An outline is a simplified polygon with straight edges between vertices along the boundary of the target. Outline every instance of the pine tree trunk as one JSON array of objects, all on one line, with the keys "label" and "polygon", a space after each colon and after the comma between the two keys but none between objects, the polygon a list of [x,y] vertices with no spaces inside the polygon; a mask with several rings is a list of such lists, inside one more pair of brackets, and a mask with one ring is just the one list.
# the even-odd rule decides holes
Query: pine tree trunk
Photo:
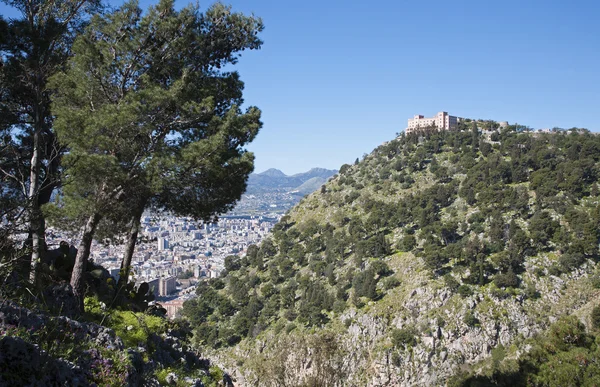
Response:
[{"label": "pine tree trunk", "polygon": [[80,313],[83,313],[84,309],[83,301],[84,299],[84,277],[87,261],[90,254],[92,241],[98,224],[101,219],[101,215],[96,212],[89,217],[82,234],[82,238],[77,253],[74,267],[73,269],[70,283],[73,289],[74,294],[78,300]]},{"label": "pine tree trunk", "polygon": [[145,206],[141,206],[132,216],[131,221],[131,227],[129,233],[126,247],[121,264],[119,279],[117,285],[117,289],[121,289],[122,287],[126,286],[128,282],[132,259],[136,244],[139,230],[141,222],[141,217]]},{"label": "pine tree trunk", "polygon": [[[30,274],[29,278],[31,283],[35,285],[37,281],[37,274],[38,266],[41,260],[42,250],[44,246],[44,228],[42,225],[42,216],[38,200],[39,190],[41,141],[41,129],[38,127],[35,130],[30,170],[28,199],[29,201],[29,232],[31,236],[31,242],[32,248],[30,266]],[[36,126],[40,125],[39,121],[39,117],[36,116]]]}]

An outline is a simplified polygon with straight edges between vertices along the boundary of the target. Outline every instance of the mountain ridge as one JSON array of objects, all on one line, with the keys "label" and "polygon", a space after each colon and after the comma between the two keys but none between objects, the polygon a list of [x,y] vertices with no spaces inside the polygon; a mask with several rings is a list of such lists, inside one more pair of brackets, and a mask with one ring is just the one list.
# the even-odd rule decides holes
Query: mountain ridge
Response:
[{"label": "mountain ridge", "polygon": [[313,168],[308,171],[292,175],[288,175],[277,169],[272,168],[257,174],[254,173],[249,176],[247,194],[266,193],[276,191],[294,191],[307,181],[318,176],[324,182],[330,177],[334,175],[338,171],[321,168]]}]

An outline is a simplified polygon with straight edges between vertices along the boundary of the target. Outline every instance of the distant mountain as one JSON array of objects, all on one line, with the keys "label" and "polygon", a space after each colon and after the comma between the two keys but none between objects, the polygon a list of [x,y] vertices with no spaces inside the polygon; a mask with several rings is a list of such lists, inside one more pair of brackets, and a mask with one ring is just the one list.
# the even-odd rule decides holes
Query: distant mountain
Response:
[{"label": "distant mountain", "polygon": [[[261,173],[255,174],[251,174],[249,178],[247,193],[252,194],[272,192],[293,191],[298,191],[301,186],[308,181],[315,178],[319,178],[319,184],[314,180],[311,185],[302,188],[302,192],[306,194],[312,192],[322,184],[326,182],[328,178],[334,175],[338,171],[321,168],[313,168],[309,171],[288,176],[278,169],[271,168]],[[307,187],[315,187],[311,190],[307,190]]]},{"label": "distant mountain", "polygon": [[321,187],[321,186],[327,182],[327,178],[316,176],[306,181],[301,185],[294,190],[299,194],[303,196],[311,193],[315,191]]},{"label": "distant mountain", "polygon": [[271,168],[257,175],[268,177],[277,178],[283,178],[288,177],[283,172],[279,170],[274,168]]},{"label": "distant mountain", "polygon": [[313,192],[321,187],[331,177],[338,172],[335,170],[330,170],[322,168],[314,168],[306,172],[296,174],[289,176],[277,169],[272,168],[260,173],[251,174],[249,178],[247,191],[231,214],[240,215],[275,213],[283,214],[293,206],[300,201],[301,198]]},{"label": "distant mountain", "polygon": [[337,170],[330,170],[322,168],[312,168],[307,172],[295,174],[290,177],[297,179],[302,179],[306,181],[315,177],[319,177],[326,180],[330,177],[337,173]]}]

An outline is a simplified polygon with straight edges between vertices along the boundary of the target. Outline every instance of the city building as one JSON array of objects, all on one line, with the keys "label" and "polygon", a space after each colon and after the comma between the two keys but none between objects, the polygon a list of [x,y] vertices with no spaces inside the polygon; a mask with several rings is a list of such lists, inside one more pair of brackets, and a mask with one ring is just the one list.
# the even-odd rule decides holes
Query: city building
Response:
[{"label": "city building", "polygon": [[162,297],[167,296],[175,292],[176,290],[176,277],[172,276],[173,277],[164,278],[160,278],[159,283],[158,291],[158,295]]},{"label": "city building", "polygon": [[446,112],[438,112],[434,117],[430,118],[426,118],[422,115],[415,115],[413,119],[408,119],[408,125],[405,132],[409,134],[421,128],[435,127],[439,130],[455,130],[458,128],[458,124],[462,119],[462,118],[450,115]]},{"label": "city building", "polygon": [[172,318],[176,317],[177,313],[182,309],[184,301],[186,300],[179,298],[178,299],[170,300],[171,301],[162,302],[161,304],[167,311],[167,316],[172,319]]},{"label": "city building", "polygon": [[163,251],[169,249],[169,240],[165,238],[161,237],[159,237],[158,240],[158,247],[157,245],[158,251]]}]

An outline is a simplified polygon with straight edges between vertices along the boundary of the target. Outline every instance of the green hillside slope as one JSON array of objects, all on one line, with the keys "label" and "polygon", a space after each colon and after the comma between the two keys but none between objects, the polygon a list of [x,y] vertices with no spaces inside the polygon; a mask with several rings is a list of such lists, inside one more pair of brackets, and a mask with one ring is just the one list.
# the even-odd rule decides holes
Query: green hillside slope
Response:
[{"label": "green hillside slope", "polygon": [[[399,137],[378,147],[357,164],[341,166],[339,175],[304,200],[279,222],[270,238],[257,247],[251,245],[245,258],[228,257],[225,276],[198,288],[198,298],[185,304],[184,313],[196,327],[195,340],[234,372],[240,385],[333,385],[344,379],[343,385],[440,385],[461,371],[464,377],[460,383],[470,383],[469,372],[496,372],[503,361],[515,361],[530,347],[528,342],[562,316],[574,313],[592,329],[590,314],[598,299],[596,265],[598,256],[600,137],[583,130],[561,131],[554,133],[519,133],[514,126],[500,130],[445,132],[433,131]],[[480,128],[496,129],[495,122],[479,123]],[[496,352],[494,367],[487,363]]]}]

